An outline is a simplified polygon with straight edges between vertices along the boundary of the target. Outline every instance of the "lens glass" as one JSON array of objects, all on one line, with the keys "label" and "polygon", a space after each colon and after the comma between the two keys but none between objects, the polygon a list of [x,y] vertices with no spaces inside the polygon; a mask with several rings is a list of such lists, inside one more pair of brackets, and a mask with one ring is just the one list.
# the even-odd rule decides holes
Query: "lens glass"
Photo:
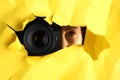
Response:
[{"label": "lens glass", "polygon": [[32,39],[33,39],[33,43],[36,47],[41,48],[45,47],[47,44],[48,39],[46,33],[42,31],[39,31],[35,32]]}]

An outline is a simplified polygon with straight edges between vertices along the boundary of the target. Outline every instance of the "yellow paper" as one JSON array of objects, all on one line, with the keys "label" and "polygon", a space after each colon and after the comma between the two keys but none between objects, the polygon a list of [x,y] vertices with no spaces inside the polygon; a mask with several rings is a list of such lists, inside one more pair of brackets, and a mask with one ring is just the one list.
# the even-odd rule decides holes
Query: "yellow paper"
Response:
[{"label": "yellow paper", "polygon": [[[120,45],[119,41],[120,41],[120,0],[2,0],[0,3],[0,58],[0,80],[120,80],[119,73],[120,75],[120,48],[119,50]],[[19,41],[14,31],[12,31],[8,26],[7,28],[7,24],[11,26],[16,30],[19,31],[24,29],[24,27],[27,23],[35,18],[35,16],[46,16],[46,21],[50,22],[55,22],[60,25],[72,25],[76,26],[77,25],[82,26],[80,25],[85,25],[87,26],[87,30],[85,39],[85,43],[83,46],[77,45],[72,46],[68,48],[63,49],[48,55],[44,56],[37,56],[31,57],[27,55],[27,52],[24,47]]]}]

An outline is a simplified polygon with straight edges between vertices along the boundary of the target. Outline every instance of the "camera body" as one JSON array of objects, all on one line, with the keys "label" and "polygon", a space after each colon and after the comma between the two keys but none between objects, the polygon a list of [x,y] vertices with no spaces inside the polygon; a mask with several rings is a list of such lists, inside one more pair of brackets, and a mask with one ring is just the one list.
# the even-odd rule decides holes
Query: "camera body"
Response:
[{"label": "camera body", "polygon": [[62,30],[60,26],[53,22],[51,25],[47,22],[45,21],[43,17],[37,17],[36,19],[32,21],[27,24],[26,25],[23,31],[17,31],[15,32],[18,37],[20,41],[24,46],[27,51],[29,56],[40,56],[44,55],[49,54],[56,51],[61,49],[61,45],[62,39],[61,41]]}]

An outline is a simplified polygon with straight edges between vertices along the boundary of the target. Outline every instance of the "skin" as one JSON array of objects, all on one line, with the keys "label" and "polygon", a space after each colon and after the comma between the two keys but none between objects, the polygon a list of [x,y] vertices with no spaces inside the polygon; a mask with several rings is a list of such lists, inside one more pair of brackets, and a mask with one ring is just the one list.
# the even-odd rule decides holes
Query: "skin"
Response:
[{"label": "skin", "polygon": [[62,48],[68,47],[72,45],[79,44],[81,45],[82,43],[82,38],[81,27],[69,26],[65,26],[67,27],[63,27],[62,30]]}]

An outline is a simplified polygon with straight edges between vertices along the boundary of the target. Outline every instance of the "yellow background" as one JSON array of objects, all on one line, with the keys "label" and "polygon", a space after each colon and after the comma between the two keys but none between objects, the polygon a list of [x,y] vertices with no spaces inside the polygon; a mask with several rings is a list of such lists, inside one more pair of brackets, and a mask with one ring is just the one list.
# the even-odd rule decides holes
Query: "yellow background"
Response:
[{"label": "yellow background", "polygon": [[[120,80],[120,75],[119,77],[120,71],[120,27],[120,0],[1,0],[0,3],[0,80]],[[54,21],[55,22],[60,25],[75,25],[73,26],[80,25],[86,25],[87,29],[84,46],[76,45],[63,49],[51,54],[44,56],[33,57],[27,56],[27,52],[24,48],[20,43],[17,37],[13,31],[9,28],[7,26],[8,23],[11,26],[16,30],[23,30],[26,23],[34,19],[34,16],[46,16],[46,20],[50,23]]]}]

